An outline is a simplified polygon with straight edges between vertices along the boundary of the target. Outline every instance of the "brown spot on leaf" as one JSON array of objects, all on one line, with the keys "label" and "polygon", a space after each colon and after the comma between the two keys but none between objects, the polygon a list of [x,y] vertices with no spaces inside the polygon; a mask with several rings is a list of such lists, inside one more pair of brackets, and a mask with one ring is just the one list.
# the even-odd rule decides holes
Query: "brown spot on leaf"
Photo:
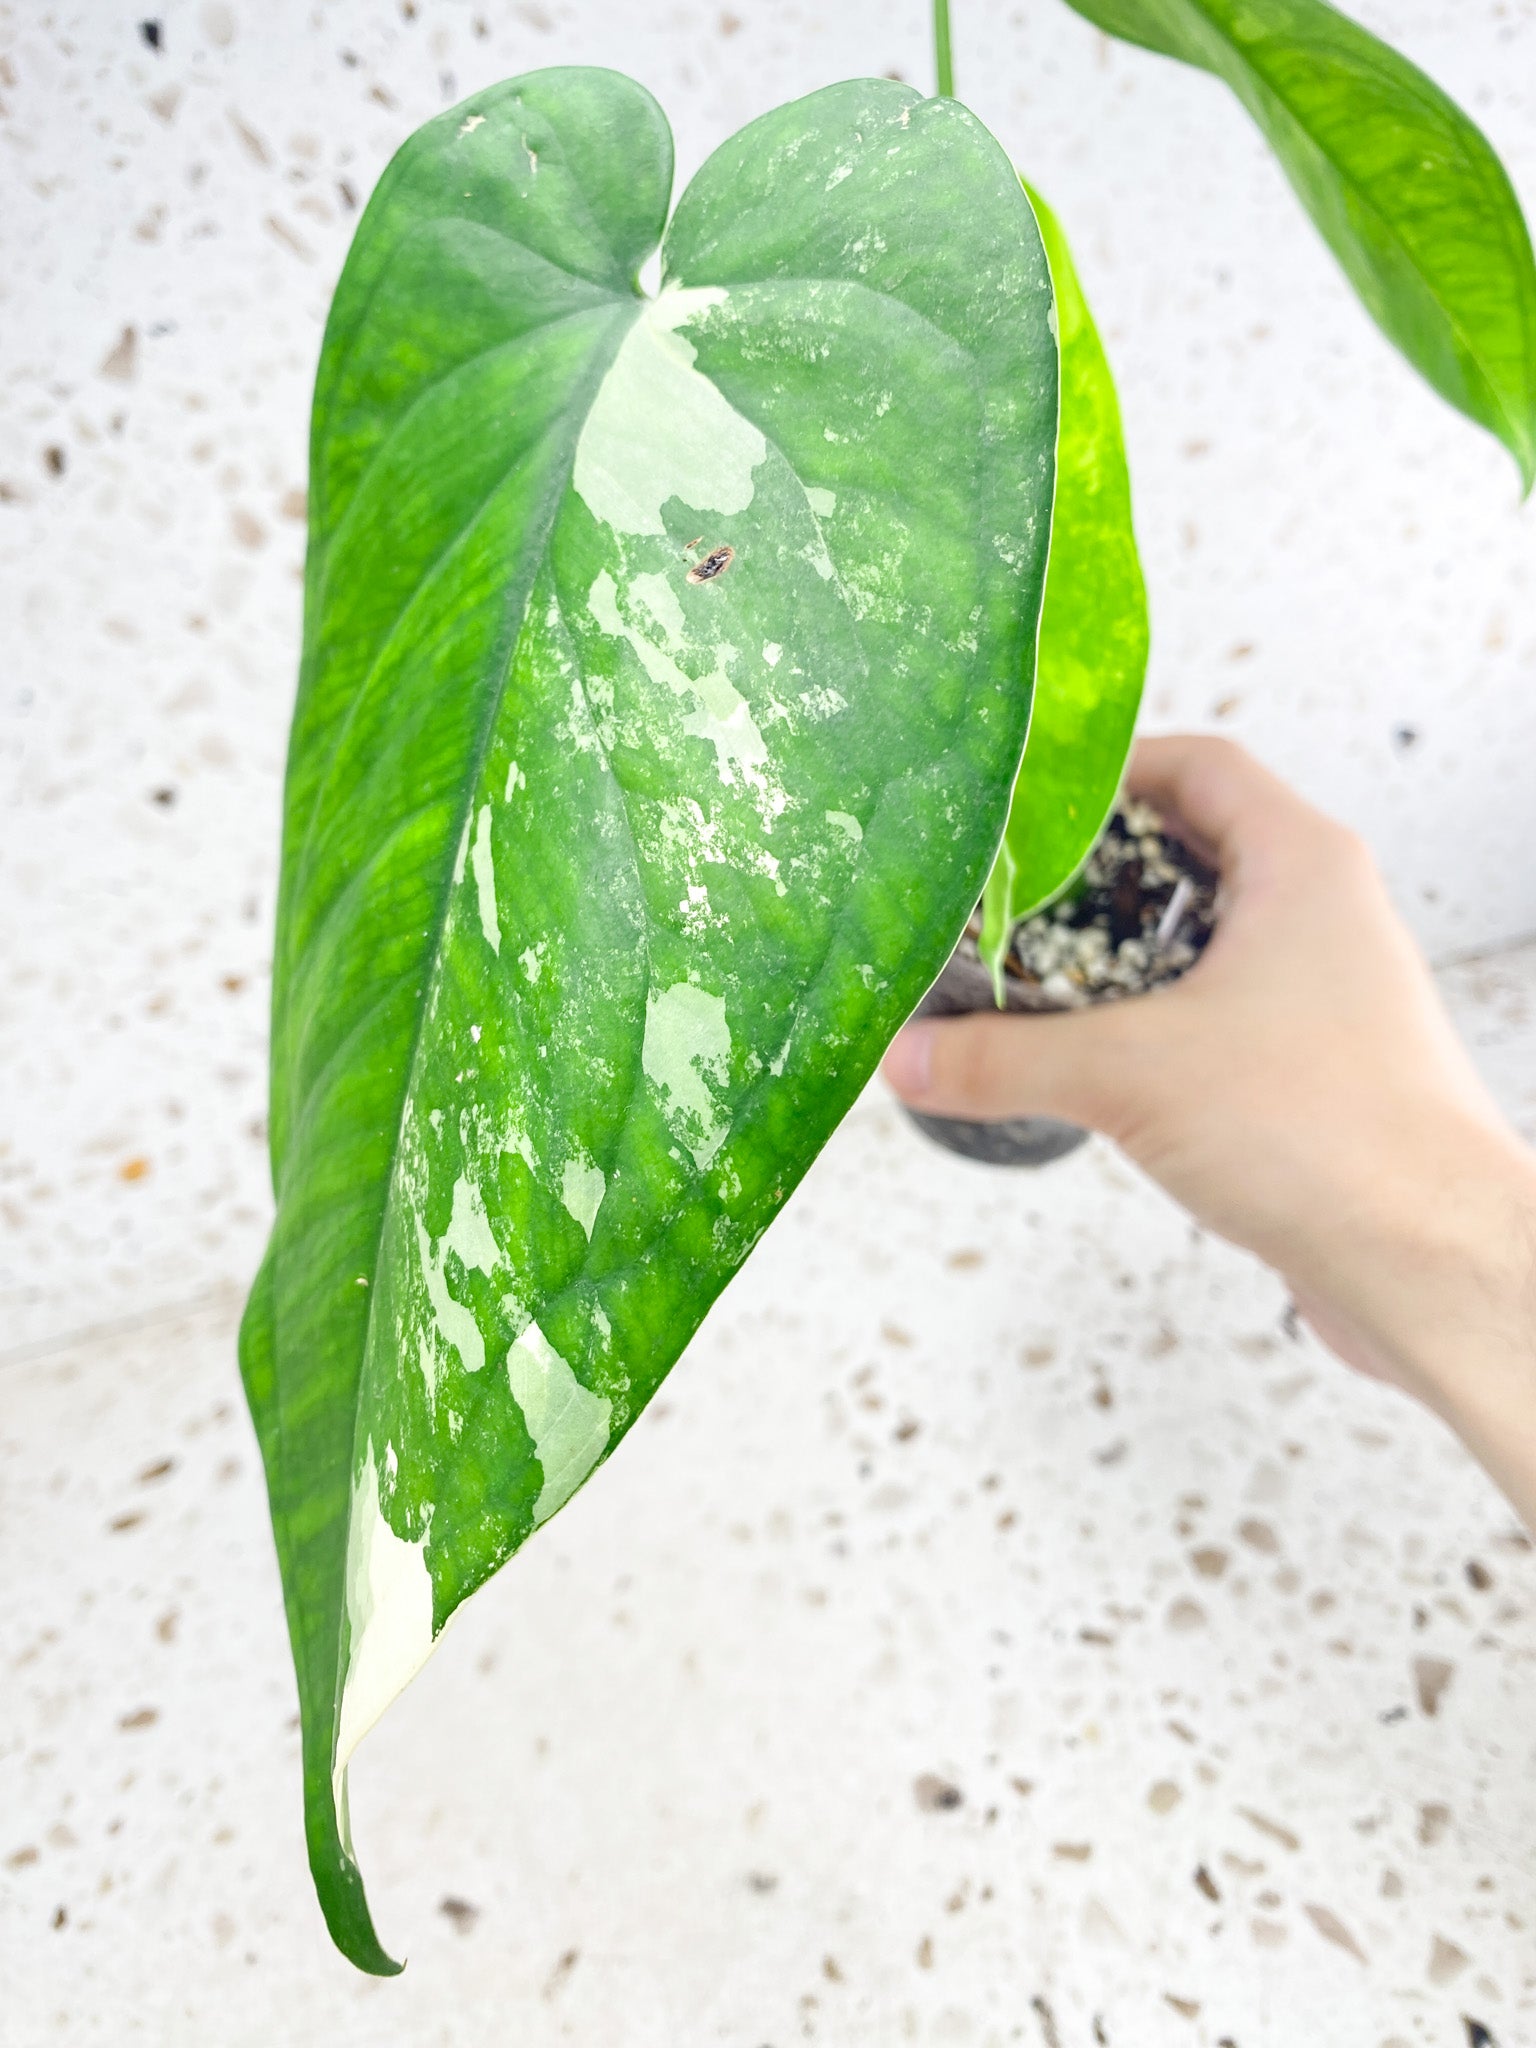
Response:
[{"label": "brown spot on leaf", "polygon": [[735,549],[726,543],[715,548],[702,560],[690,566],[686,573],[686,582],[697,585],[719,579],[731,565],[735,558]]}]

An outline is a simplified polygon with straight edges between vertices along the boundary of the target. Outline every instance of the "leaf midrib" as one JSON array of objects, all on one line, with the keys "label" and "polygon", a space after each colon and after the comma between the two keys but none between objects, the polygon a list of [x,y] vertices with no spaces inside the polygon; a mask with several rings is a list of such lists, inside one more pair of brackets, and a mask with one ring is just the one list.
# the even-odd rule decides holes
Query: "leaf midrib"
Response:
[{"label": "leaf midrib", "polygon": [[[384,1233],[395,1206],[406,1116],[411,1102],[422,1053],[425,1021],[441,962],[444,936],[452,895],[452,863],[446,859],[425,957],[428,966],[418,990],[410,1032],[410,1051],[391,1150],[389,1173],[367,1268],[370,1281],[368,1310],[358,1360],[358,1391],[374,1344],[380,1290],[375,1285]],[[546,559],[554,523],[567,492],[580,429],[571,436],[569,459],[555,485],[547,490],[539,545],[528,550],[526,582],[515,603],[507,604],[508,632],[497,679],[486,693],[486,706],[464,778],[464,799],[447,845],[457,846],[472,807],[489,742],[494,731],[540,564]],[[616,323],[610,351],[595,350],[584,384],[588,394],[585,403],[573,403],[564,417],[586,421],[594,395],[644,302],[637,296],[630,324]],[[346,1666],[340,1638],[346,1619],[344,1604],[339,1610],[334,1657],[334,1689],[329,1716],[332,1751]],[[349,1472],[355,1471],[362,1402],[355,1399]]]}]

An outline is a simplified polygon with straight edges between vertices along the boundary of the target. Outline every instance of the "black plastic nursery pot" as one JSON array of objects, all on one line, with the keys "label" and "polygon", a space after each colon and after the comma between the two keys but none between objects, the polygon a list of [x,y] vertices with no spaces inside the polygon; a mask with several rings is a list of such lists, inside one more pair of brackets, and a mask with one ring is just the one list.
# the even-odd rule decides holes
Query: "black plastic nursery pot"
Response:
[{"label": "black plastic nursery pot", "polygon": [[[1153,807],[1131,800],[1114,811],[1078,882],[1065,898],[1015,927],[1004,963],[1004,1006],[1012,1012],[1063,1012],[1136,996],[1175,980],[1195,964],[1215,928],[1217,876],[1167,831]],[[990,1165],[1038,1167],[1068,1155],[1085,1141],[1089,1133],[1074,1124],[1043,1116],[974,1121],[923,1114],[909,1108],[906,1113],[928,1138],[969,1159]],[[996,1008],[992,978],[978,951],[979,914],[916,1010],[917,1016],[954,1016]]]}]

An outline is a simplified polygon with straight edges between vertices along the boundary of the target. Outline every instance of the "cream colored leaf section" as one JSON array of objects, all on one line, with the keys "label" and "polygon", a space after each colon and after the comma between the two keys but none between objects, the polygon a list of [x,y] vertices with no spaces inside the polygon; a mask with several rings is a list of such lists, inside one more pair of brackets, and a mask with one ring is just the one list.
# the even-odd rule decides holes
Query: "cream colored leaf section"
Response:
[{"label": "cream colored leaf section", "polygon": [[566,1502],[599,1461],[610,1439],[611,1402],[582,1386],[564,1358],[551,1345],[536,1322],[531,1324],[510,1348],[507,1365],[511,1391],[521,1411],[543,1473],[543,1486],[534,1508],[533,1521],[537,1527]]},{"label": "cream colored leaf section", "polygon": [[703,651],[714,654],[713,666],[702,676],[689,675],[677,658],[689,650],[681,610],[665,579],[650,572],[636,576],[629,590],[654,623],[654,632],[626,619],[619,609],[617,584],[606,568],[594,580],[588,599],[593,619],[605,634],[628,642],[651,681],[692,705],[681,720],[683,731],[714,746],[721,783],[764,786],[768,749],[747,702],[729,678],[728,665],[736,650],[722,641]]},{"label": "cream colored leaf section", "polygon": [[768,452],[763,434],[730,405],[714,384],[694,368],[697,350],[677,331],[699,313],[728,303],[725,289],[667,287],[639,313],[603,380],[579,439],[573,473],[574,488],[596,518],[619,534],[664,535],[663,506],[674,496],[697,512],[740,513],[752,502],[753,472]]},{"label": "cream colored leaf section", "polygon": [[710,1166],[729,1128],[728,1111],[717,1101],[712,1088],[726,1085],[732,1041],[723,999],[685,981],[649,994],[641,1063],[648,1078],[661,1091],[667,1114],[701,1171]]},{"label": "cream colored leaf section", "polygon": [[583,1154],[577,1154],[565,1163],[562,1178],[562,1202],[567,1211],[580,1225],[590,1241],[596,1217],[606,1192],[606,1177],[603,1170]]},{"label": "cream colored leaf section", "polygon": [[433,1592],[425,1554],[428,1530],[414,1543],[398,1537],[386,1521],[380,1497],[378,1470],[371,1438],[353,1484],[348,1531],[346,1594],[349,1647],[338,1722],[332,1781],[339,1813],[346,1814],[345,1770],[359,1742],[429,1657],[433,1640]]}]

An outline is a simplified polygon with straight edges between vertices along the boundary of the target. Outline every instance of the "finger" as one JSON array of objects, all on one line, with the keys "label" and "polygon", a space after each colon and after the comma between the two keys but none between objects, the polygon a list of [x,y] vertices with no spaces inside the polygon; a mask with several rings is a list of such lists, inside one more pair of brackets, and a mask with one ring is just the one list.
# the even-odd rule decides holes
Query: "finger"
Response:
[{"label": "finger", "polygon": [[1147,1015],[1158,1005],[1155,995],[1133,1004],[1113,1004],[1092,1012],[1025,1017],[986,1013],[961,1018],[911,1020],[897,1036],[881,1065],[886,1081],[908,1106],[931,1114],[983,1120],[1026,1115],[1054,1115],[1103,1129],[1114,1120],[1115,1104],[1132,1072],[1149,1061],[1148,1043],[1161,1020]]},{"label": "finger", "polygon": [[1192,845],[1230,879],[1241,860],[1294,844],[1297,831],[1330,823],[1235,742],[1210,736],[1177,735],[1139,740],[1133,752],[1127,772],[1127,790],[1151,803]]}]

